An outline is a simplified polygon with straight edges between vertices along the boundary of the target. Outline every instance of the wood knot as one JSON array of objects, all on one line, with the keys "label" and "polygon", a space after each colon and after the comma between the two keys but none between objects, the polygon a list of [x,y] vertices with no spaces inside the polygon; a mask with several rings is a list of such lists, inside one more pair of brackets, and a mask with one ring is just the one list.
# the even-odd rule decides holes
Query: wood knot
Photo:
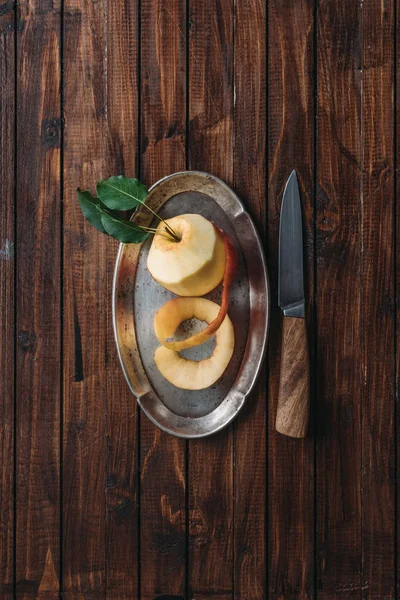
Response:
[{"label": "wood knot", "polygon": [[115,486],[117,482],[116,476],[112,474],[107,474],[106,479],[106,488],[111,488]]},{"label": "wood knot", "polygon": [[23,350],[27,352],[29,351],[33,353],[35,352],[37,345],[37,339],[35,334],[27,331],[20,331],[18,335],[18,339],[19,343]]},{"label": "wood knot", "polygon": [[[3,25],[0,29],[0,33],[8,33],[17,31],[18,32],[23,32],[25,28],[25,22],[22,20],[20,20],[15,23],[14,20],[10,20],[10,16],[5,16],[7,17],[2,18]],[[1,18],[1,13],[0,16]]]},{"label": "wood knot", "polygon": [[334,225],[334,224],[331,218],[326,215],[321,215],[317,220],[319,233],[326,234],[331,233],[333,229]]},{"label": "wood knot", "polygon": [[133,505],[132,501],[128,498],[125,498],[124,500],[115,506],[114,510],[115,510],[118,516],[118,517],[123,518],[127,517],[132,514],[133,509]]},{"label": "wood knot", "polygon": [[46,119],[42,121],[41,137],[46,148],[53,148],[60,147],[61,131],[61,118],[54,118],[46,121]]},{"label": "wood knot", "polygon": [[205,535],[207,534],[207,526],[204,517],[199,509],[192,509],[189,513],[190,532],[192,536]]},{"label": "wood knot", "polygon": [[12,12],[14,8],[14,1],[12,0],[8,0],[0,6],[0,16],[1,16],[9,12]]},{"label": "wood knot", "polygon": [[150,550],[154,553],[160,555],[165,556],[173,552],[179,555],[182,555],[184,548],[184,537],[170,533],[164,534],[156,534],[154,539],[150,546]]},{"label": "wood knot", "polygon": [[86,421],[82,420],[75,422],[75,429],[78,434],[79,434],[85,430],[86,428]]}]

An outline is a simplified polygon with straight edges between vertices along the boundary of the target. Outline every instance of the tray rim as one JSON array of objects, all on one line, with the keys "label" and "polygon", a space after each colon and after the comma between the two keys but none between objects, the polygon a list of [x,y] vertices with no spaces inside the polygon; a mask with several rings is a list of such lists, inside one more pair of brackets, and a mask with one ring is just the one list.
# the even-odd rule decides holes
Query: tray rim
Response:
[{"label": "tray rim", "polygon": [[[117,314],[118,308],[118,282],[121,269],[121,261],[125,249],[128,244],[120,243],[115,263],[112,292],[112,316],[114,335],[120,364],[129,388],[136,399],[139,406],[150,420],[162,430],[176,437],[187,439],[203,438],[214,434],[223,429],[232,422],[242,408],[255,385],[260,374],[266,351],[270,324],[270,285],[267,266],[264,251],[260,237],[251,217],[238,196],[226,183],[219,178],[207,172],[197,171],[180,171],[168,175],[160,179],[149,188],[149,195],[164,183],[176,178],[191,177],[209,180],[222,187],[233,200],[233,206],[229,211],[217,198],[210,196],[222,210],[237,233],[237,224],[235,220],[244,219],[251,228],[251,237],[256,246],[262,272],[263,273],[261,295],[265,302],[265,316],[261,338],[257,340],[255,348],[247,348],[256,335],[250,335],[251,327],[252,296],[261,292],[249,275],[249,265],[240,238],[239,242],[246,266],[249,289],[249,300],[250,314],[249,331],[247,335],[245,348],[236,378],[226,396],[214,410],[201,417],[185,417],[172,412],[162,402],[152,388],[150,382],[144,372],[140,357],[139,361],[143,372],[139,377],[145,378],[150,388],[144,392],[136,388],[130,377],[126,367],[120,340]],[[183,431],[176,427],[166,425],[156,418],[148,408],[147,403],[150,397],[153,404],[157,402],[163,406],[158,408],[163,413],[170,413],[172,420],[195,424],[201,421],[205,421],[223,405],[229,403],[234,405],[231,411],[224,420],[206,430],[196,431]],[[251,378],[244,391],[238,389],[237,381],[246,371],[246,362],[250,351],[250,359],[253,354],[257,354],[258,358],[253,358],[251,363],[257,365],[247,369],[253,372]],[[139,256],[142,244],[137,244],[137,256]],[[136,220],[141,211],[139,210],[131,218]],[[133,278],[136,279],[136,267]],[[132,290],[132,298],[136,294]],[[134,325],[132,329],[135,335]]]}]

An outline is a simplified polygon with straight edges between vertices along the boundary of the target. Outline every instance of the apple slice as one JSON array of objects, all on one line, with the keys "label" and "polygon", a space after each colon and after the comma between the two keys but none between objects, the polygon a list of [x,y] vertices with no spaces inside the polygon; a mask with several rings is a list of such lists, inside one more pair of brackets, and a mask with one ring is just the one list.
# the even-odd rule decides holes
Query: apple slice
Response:
[{"label": "apple slice", "polygon": [[202,296],[218,286],[222,280],[225,269],[225,251],[222,238],[211,222],[198,214],[183,214],[167,220],[166,222],[180,238],[179,243],[166,235],[165,223],[161,222],[157,228],[159,234],[154,236],[147,260],[147,268],[154,279],[165,288],[180,296]]},{"label": "apple slice", "polygon": [[159,341],[164,347],[178,352],[201,344],[214,335],[224,320],[228,310],[230,290],[236,274],[238,262],[238,256],[237,251],[227,234],[215,226],[214,226],[224,242],[226,261],[223,285],[222,302],[218,313],[212,321],[207,321],[207,319],[200,319],[209,323],[205,329],[183,340],[177,341],[172,340],[176,330],[181,322],[197,316],[191,313],[198,306],[193,302],[185,302],[186,298],[180,298],[172,299],[160,308],[157,312],[154,319],[154,327],[156,335]]},{"label": "apple slice", "polygon": [[[235,338],[233,325],[228,315],[226,315],[216,333],[216,342],[214,350],[211,356],[199,361],[190,360],[181,356],[178,352],[162,346],[158,347],[153,357],[160,372],[170,383],[179,388],[190,390],[199,390],[207,388],[214,384],[223,374],[231,359],[234,349]],[[175,324],[192,317],[205,321],[210,324],[215,321],[220,312],[220,307],[215,303],[204,298],[176,298],[174,302],[173,309],[164,317],[170,321],[174,332],[176,328]]]}]

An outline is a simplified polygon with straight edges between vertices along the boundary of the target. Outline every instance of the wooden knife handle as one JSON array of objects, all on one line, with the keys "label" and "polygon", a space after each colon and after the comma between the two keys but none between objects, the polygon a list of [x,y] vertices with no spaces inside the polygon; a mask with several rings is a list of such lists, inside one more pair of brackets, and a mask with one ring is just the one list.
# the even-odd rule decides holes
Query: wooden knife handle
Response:
[{"label": "wooden knife handle", "polygon": [[282,348],[279,391],[276,421],[276,430],[285,435],[296,438],[304,438],[307,434],[309,417],[310,393],[310,371],[306,324],[305,319],[300,318],[284,317],[283,322]]}]

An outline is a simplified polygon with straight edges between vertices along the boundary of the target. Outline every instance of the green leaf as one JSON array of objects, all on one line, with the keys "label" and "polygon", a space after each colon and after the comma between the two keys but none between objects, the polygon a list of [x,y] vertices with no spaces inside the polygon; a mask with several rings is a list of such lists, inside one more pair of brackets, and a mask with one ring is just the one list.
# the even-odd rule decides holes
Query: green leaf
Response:
[{"label": "green leaf", "polygon": [[113,176],[108,179],[97,182],[97,193],[101,201],[110,209],[125,210],[131,209],[145,203],[148,192],[147,187],[135,178],[129,178],[122,176]]},{"label": "green leaf", "polygon": [[98,198],[92,196],[91,191],[86,191],[78,190],[78,198],[81,209],[84,216],[96,229],[103,233],[107,233],[102,223],[101,218],[101,207],[104,206]]},{"label": "green leaf", "polygon": [[128,243],[141,243],[149,236],[148,232],[142,230],[137,225],[130,221],[125,220],[108,211],[101,211],[101,222],[106,232],[111,236],[121,242]]},{"label": "green leaf", "polygon": [[84,217],[99,231],[107,234],[124,243],[140,243],[148,237],[148,232],[144,231],[133,222],[125,220],[115,213],[107,208],[99,198],[93,197],[89,191],[84,191],[78,190],[78,198]]}]

